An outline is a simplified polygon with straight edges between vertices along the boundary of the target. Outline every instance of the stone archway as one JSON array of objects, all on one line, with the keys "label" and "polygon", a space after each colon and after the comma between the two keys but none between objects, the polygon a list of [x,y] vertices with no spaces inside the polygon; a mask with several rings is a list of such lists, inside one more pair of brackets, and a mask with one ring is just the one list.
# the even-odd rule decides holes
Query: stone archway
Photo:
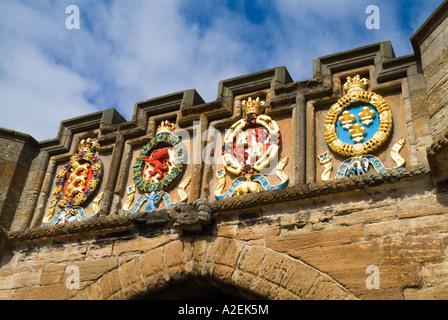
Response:
[{"label": "stone archway", "polygon": [[80,290],[73,298],[78,299],[135,299],[153,297],[160,293],[189,281],[201,284],[210,283],[214,289],[239,298],[254,299],[258,298],[279,300],[326,299],[350,299],[355,298],[352,294],[329,276],[284,253],[279,253],[261,246],[238,240],[220,237],[208,236],[190,236],[173,240],[143,253],[120,257],[120,262],[117,268],[105,274],[94,283]]}]

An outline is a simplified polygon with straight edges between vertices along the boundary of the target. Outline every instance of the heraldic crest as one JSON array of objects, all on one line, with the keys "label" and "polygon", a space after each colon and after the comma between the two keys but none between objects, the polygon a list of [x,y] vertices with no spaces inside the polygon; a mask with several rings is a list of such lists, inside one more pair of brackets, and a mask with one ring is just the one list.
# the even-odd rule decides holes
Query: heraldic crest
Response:
[{"label": "heraldic crest", "polygon": [[[262,190],[269,190],[282,188],[287,186],[289,179],[287,175],[283,170],[289,160],[286,156],[278,163],[275,172],[281,183],[277,185],[271,185],[265,176],[259,173],[263,169],[268,167],[273,161],[277,159],[280,143],[280,134],[279,127],[275,121],[268,116],[263,114],[265,109],[265,101],[260,101],[258,97],[254,100],[250,97],[242,102],[243,111],[245,111],[246,117],[234,123],[225,133],[222,150],[222,161],[224,168],[217,171],[216,176],[218,180],[218,184],[215,192],[215,198],[220,199],[226,198],[236,195],[258,192]],[[226,171],[240,176],[233,180],[228,191],[222,194],[222,192],[226,184]]]},{"label": "heraldic crest", "polygon": [[[99,216],[100,209],[99,205],[104,193],[100,193],[93,201],[93,208],[94,212],[92,216],[88,217],[82,205],[91,197],[100,182],[102,171],[102,164],[100,158],[95,155],[98,144],[90,139],[82,139],[78,145],[78,152],[74,154],[58,173],[54,184],[53,193],[54,199],[49,202],[49,209],[43,220],[44,226],[47,226],[75,221],[79,221]],[[55,215],[56,206],[62,209]]]},{"label": "heraldic crest", "polygon": [[[366,91],[368,80],[357,75],[353,77],[347,77],[347,81],[344,85],[347,94],[330,107],[324,123],[324,133],[327,144],[336,153],[349,158],[343,162],[337,172],[335,179],[356,175],[366,174],[372,166],[376,172],[388,171],[377,157],[371,155],[386,143],[392,130],[393,125],[392,114],[389,106],[385,100],[378,94]],[[324,181],[331,180],[330,176],[332,169],[331,154],[327,151],[318,155],[320,163],[325,167],[320,178]],[[390,154],[396,165],[393,169],[405,166],[405,160],[398,154],[406,141],[402,138],[392,148]]]},{"label": "heraldic crest", "polygon": [[[156,136],[147,144],[143,148],[140,152],[135,162],[133,169],[133,182],[135,183],[127,188],[128,199],[122,208],[125,214],[137,213],[146,201],[145,211],[151,211],[155,210],[160,199],[162,198],[167,208],[174,206],[169,195],[166,191],[177,179],[181,174],[184,168],[186,150],[180,138],[173,133],[175,126],[167,121],[162,121],[156,132]],[[189,176],[178,186],[178,193],[180,198],[180,202],[186,202],[188,197],[185,190],[191,180]],[[132,205],[137,189],[143,194],[132,207]]]}]

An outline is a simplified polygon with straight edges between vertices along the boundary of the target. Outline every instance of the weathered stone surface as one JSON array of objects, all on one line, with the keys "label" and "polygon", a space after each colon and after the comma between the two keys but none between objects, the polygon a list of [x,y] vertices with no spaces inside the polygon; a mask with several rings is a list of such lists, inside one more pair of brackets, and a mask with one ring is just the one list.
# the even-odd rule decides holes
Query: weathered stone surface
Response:
[{"label": "weathered stone surface", "polygon": [[370,277],[373,273],[368,271],[367,266],[363,268],[337,271],[332,271],[331,275],[341,283],[346,288],[356,293],[369,291],[382,290],[395,290],[400,291],[408,287],[415,287],[420,285],[422,280],[420,274],[421,266],[414,264],[408,264],[410,265],[388,266],[375,265],[378,269],[378,281],[379,289],[372,289],[367,287],[367,282],[372,283],[372,279]]},{"label": "weathered stone surface", "polygon": [[301,263],[294,263],[291,267],[280,285],[285,288],[302,299],[306,298],[309,292],[315,283],[317,278],[320,276],[319,272]]},{"label": "weathered stone surface", "polygon": [[185,269],[185,257],[183,245],[182,241],[174,241],[165,245],[165,258],[166,264],[169,269],[170,276],[173,278],[178,278],[182,273]]},{"label": "weathered stone surface", "polygon": [[130,261],[122,265],[118,268],[121,287],[125,289],[133,285],[142,285],[143,281],[143,278],[140,258],[135,258]]},{"label": "weathered stone surface", "polygon": [[360,225],[356,226],[346,227],[341,227],[333,229],[324,230],[285,236],[281,237],[269,237],[266,241],[266,246],[271,248],[277,251],[290,253],[297,250],[315,247],[333,246],[334,245],[347,244],[360,241],[362,240],[363,232],[363,227]]},{"label": "weathered stone surface", "polygon": [[[15,292],[14,297],[15,300],[66,300],[69,295],[69,291],[64,284],[59,284],[55,285],[45,286],[20,289]],[[94,299],[94,295],[89,295],[89,297]]]},{"label": "weathered stone surface", "polygon": [[215,260],[216,264],[221,264],[232,267],[235,267],[243,247],[243,243],[236,241],[227,239],[223,239],[222,242],[221,247],[220,247]]},{"label": "weathered stone surface", "polygon": [[342,206],[342,208],[335,210],[334,215],[334,223],[337,225],[353,225],[365,223],[371,223],[388,220],[396,218],[397,214],[396,202],[393,200],[370,204],[368,202],[358,206],[348,205]]},{"label": "weathered stone surface", "polygon": [[316,282],[307,295],[307,299],[314,300],[344,300],[349,298],[349,293],[345,291],[339,286],[334,282],[329,281],[323,277],[320,277]]},{"label": "weathered stone surface", "polygon": [[113,295],[114,293],[118,292],[121,288],[120,278],[118,269],[115,269],[110,272],[105,274],[98,282],[99,288],[101,292],[102,296],[102,299],[106,299]]},{"label": "weathered stone surface", "polygon": [[98,260],[88,260],[76,262],[71,263],[71,265],[78,267],[79,271],[80,281],[85,281],[96,280],[100,278],[104,274],[112,270],[118,266],[118,257],[111,257],[109,258],[105,258]]},{"label": "weathered stone surface", "polygon": [[382,222],[366,225],[365,230],[365,239],[368,240],[380,237],[396,235],[424,235],[440,233],[448,231],[448,215],[444,214],[445,215],[436,215],[426,216],[408,219],[402,219]]},{"label": "weathered stone surface", "polygon": [[165,266],[164,265],[164,259],[163,255],[164,253],[164,249],[163,247],[159,247],[141,256],[141,263],[144,276],[147,277],[151,276],[164,271]]},{"label": "weathered stone surface", "polygon": [[404,295],[406,300],[448,300],[448,284],[444,284],[432,287],[419,289],[408,289],[404,290]]},{"label": "weathered stone surface", "polygon": [[37,286],[39,284],[42,270],[41,266],[25,266],[16,269],[7,271],[0,274],[0,290],[14,289]]},{"label": "weathered stone surface", "polygon": [[236,232],[236,238],[242,240],[249,240],[264,239],[271,236],[275,236],[279,234],[279,225],[278,221],[273,221],[268,223],[264,223],[262,221],[253,225],[238,225]]},{"label": "weathered stone surface", "polygon": [[366,291],[358,293],[359,298],[363,300],[402,300],[405,298],[401,289],[386,289],[384,290],[380,289],[378,290],[374,290]]},{"label": "weathered stone surface", "polygon": [[422,275],[426,286],[430,287],[446,283],[448,283],[448,261],[443,261],[445,262],[430,264],[425,264],[422,268]]},{"label": "weathered stone surface", "polygon": [[278,285],[280,284],[285,275],[288,271],[292,263],[290,259],[280,254],[276,253],[268,252],[261,268],[259,276],[260,277],[270,281]]},{"label": "weathered stone surface", "polygon": [[335,271],[340,271],[365,268],[370,265],[379,265],[380,263],[379,246],[377,241],[370,241],[368,242],[362,242],[344,245],[339,245],[327,247],[320,247],[307,249],[297,250],[292,249],[288,252],[291,256],[295,257],[321,271],[329,273],[330,275]]},{"label": "weathered stone surface", "polygon": [[89,259],[100,259],[106,257],[110,257],[112,254],[113,247],[113,243],[107,243],[105,244],[93,244],[88,247],[88,250],[86,254],[86,258]]},{"label": "weathered stone surface", "polygon": [[197,241],[194,247],[193,255],[195,262],[194,270],[195,270],[200,274],[209,274],[213,268],[217,257],[218,251],[222,245],[223,239],[221,238],[213,239],[208,238]]},{"label": "weathered stone surface", "polygon": [[443,244],[443,237],[436,235],[432,236],[422,235],[420,236],[394,236],[388,237],[381,241],[381,259],[382,265],[400,265],[413,263],[434,262],[438,262],[445,259]]},{"label": "weathered stone surface", "polygon": [[397,205],[399,214],[399,218],[407,218],[425,215],[439,214],[444,213],[448,213],[448,193],[440,193],[438,194],[432,194],[421,196],[415,196],[411,198],[405,198],[397,200]]},{"label": "weathered stone surface", "polygon": [[138,238],[130,240],[124,241],[118,241],[114,243],[113,250],[113,255],[118,255],[134,253],[139,253],[146,252],[155,248],[163,245],[174,240],[178,239],[178,235],[162,235],[155,238]]},{"label": "weathered stone surface", "polygon": [[40,280],[40,285],[43,286],[50,285],[54,285],[62,282],[62,281],[65,277],[65,273],[67,265],[65,264],[48,264],[43,267],[42,274]]},{"label": "weathered stone surface", "polygon": [[251,274],[256,276],[259,274],[261,266],[267,253],[266,249],[256,246],[251,246],[244,252],[240,262],[239,263],[239,269],[243,271]]}]

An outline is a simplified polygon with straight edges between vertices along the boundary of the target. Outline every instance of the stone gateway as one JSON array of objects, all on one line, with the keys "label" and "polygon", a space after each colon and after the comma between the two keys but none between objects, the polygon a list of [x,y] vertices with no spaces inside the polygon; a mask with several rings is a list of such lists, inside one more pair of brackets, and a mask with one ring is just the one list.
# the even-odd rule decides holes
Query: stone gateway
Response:
[{"label": "stone gateway", "polygon": [[[136,103],[132,120],[125,120],[114,108],[62,121],[56,138],[39,142],[27,134],[0,128],[0,300],[62,299],[236,299],[305,300],[385,299],[448,299],[448,80],[448,2],[444,2],[410,39],[414,53],[396,58],[390,41],[381,42],[315,59],[313,78],[293,81],[286,67],[282,66],[220,81],[216,101],[205,102],[196,90],[186,90]],[[226,312],[266,314],[268,305],[227,304]],[[216,310],[196,304],[184,304],[176,312],[210,317]]]}]

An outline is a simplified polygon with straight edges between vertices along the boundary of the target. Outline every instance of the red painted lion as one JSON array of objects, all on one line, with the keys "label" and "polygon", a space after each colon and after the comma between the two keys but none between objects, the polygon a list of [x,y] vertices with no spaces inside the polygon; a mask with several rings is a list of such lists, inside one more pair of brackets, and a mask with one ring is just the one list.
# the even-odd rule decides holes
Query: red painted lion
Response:
[{"label": "red painted lion", "polygon": [[154,169],[148,171],[149,175],[154,176],[155,179],[160,180],[163,176],[169,169],[169,165],[171,165],[169,152],[168,151],[169,148],[162,148],[156,150],[151,153],[150,157],[144,157],[144,161],[154,167]]}]

